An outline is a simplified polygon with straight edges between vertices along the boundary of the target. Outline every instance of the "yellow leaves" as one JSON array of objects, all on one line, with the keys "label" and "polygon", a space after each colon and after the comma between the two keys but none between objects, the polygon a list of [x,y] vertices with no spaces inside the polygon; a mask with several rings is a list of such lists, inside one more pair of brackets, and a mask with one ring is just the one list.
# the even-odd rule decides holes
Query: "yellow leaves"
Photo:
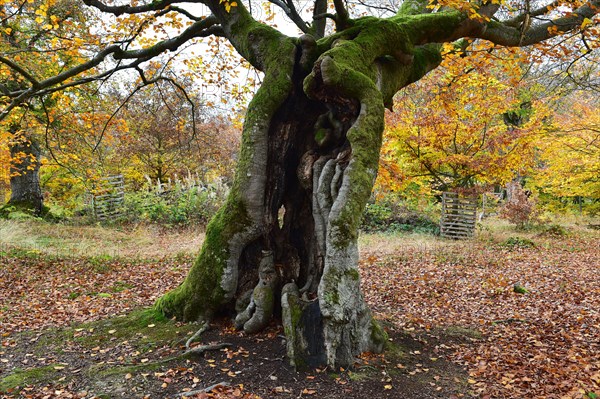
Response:
[{"label": "yellow leaves", "polygon": [[582,21],[581,28],[582,30],[586,28],[588,26],[593,24],[593,21],[588,18],[584,18],[583,23]]},{"label": "yellow leaves", "polygon": [[73,40],[74,44],[78,47],[82,46],[85,42],[84,39],[83,39],[79,37],[74,37]]},{"label": "yellow leaves", "polygon": [[225,9],[228,13],[231,11],[232,7],[237,7],[238,5],[236,1],[220,0],[219,3],[220,4],[224,4]]},{"label": "yellow leaves", "polygon": [[[488,48],[476,42],[471,48],[475,53],[469,52],[469,57],[456,56],[450,44],[443,49],[450,52],[442,69],[435,71],[431,78],[418,83],[417,87],[405,89],[405,97],[399,100],[395,114],[388,116],[378,185],[395,189],[419,188],[417,192],[431,186],[431,179],[437,175],[437,184],[501,184],[511,180],[515,173],[525,172],[534,163],[533,148],[528,144],[539,130],[543,115],[530,110],[531,121],[511,130],[504,123],[503,114],[507,112],[526,112],[519,108],[523,100],[516,85],[519,69],[514,67],[513,59],[521,57],[519,53],[503,50],[506,62],[499,62],[500,54],[494,50],[493,57],[489,57]],[[534,104],[533,109],[537,111],[538,106]]]}]

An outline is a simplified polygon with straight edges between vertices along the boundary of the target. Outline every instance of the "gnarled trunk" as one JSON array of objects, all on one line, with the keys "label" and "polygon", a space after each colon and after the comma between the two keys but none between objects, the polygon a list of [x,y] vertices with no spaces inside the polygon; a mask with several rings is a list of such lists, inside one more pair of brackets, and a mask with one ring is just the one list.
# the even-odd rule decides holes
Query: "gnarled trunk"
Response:
[{"label": "gnarled trunk", "polygon": [[[360,220],[376,176],[383,129],[384,108],[398,88],[426,71],[426,57],[433,53],[434,64],[439,58],[439,53],[412,51],[411,56],[402,52],[408,40],[403,29],[393,22],[365,23],[351,28],[334,38],[317,42],[309,34],[297,39],[279,37],[264,61],[265,80],[249,106],[245,121],[241,155],[234,184],[226,203],[208,226],[204,246],[184,283],[158,301],[156,307],[167,315],[192,320],[211,317],[218,312],[235,313],[236,325],[250,333],[265,327],[273,315],[281,315],[287,339],[289,360],[297,367],[325,365],[340,367],[352,365],[357,355],[366,351],[381,352],[387,336],[372,317],[360,291],[357,239]],[[413,62],[420,58],[419,72],[415,72]],[[258,42],[257,51],[266,49]]]}]

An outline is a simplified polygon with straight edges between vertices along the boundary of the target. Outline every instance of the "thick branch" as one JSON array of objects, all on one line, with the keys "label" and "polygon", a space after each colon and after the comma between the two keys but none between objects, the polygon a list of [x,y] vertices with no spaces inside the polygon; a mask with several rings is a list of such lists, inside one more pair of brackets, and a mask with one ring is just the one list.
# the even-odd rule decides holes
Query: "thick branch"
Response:
[{"label": "thick branch", "polygon": [[315,37],[320,38],[324,37],[326,26],[326,19],[320,16],[326,15],[327,9],[327,0],[315,0],[315,4],[314,6],[312,27],[314,32]]},{"label": "thick branch", "polygon": [[115,59],[129,59],[147,57],[154,57],[168,50],[171,51],[177,50],[181,45],[193,38],[200,37],[204,37],[210,35],[210,31],[208,29],[215,26],[218,22],[215,16],[210,16],[199,21],[195,22],[176,37],[162,41],[150,47],[142,49],[125,51],[117,51],[113,54]]},{"label": "thick branch", "polygon": [[83,0],[84,4],[99,9],[100,11],[112,14],[118,16],[125,14],[137,14],[152,11],[162,10],[171,4],[179,2],[178,0],[172,0],[154,1],[150,3],[137,6],[124,5],[116,6],[111,6],[104,3],[98,0]]},{"label": "thick branch", "polygon": [[490,21],[480,33],[473,36],[485,39],[497,44],[508,46],[525,46],[541,42],[548,39],[580,27],[585,18],[592,18],[600,9],[600,0],[594,0],[580,7],[568,15],[536,26],[529,29],[522,34],[520,30],[501,22],[494,21]]},{"label": "thick branch", "polygon": [[345,29],[349,26],[350,18],[349,14],[344,3],[344,0],[334,0],[334,4],[336,12],[336,17],[337,27],[338,31]]}]

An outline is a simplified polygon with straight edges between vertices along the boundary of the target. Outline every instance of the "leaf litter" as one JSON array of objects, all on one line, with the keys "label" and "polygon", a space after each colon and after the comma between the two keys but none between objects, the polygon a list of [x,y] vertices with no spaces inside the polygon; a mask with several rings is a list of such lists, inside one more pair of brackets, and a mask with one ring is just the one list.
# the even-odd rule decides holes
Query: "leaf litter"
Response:
[{"label": "leaf litter", "polygon": [[[141,348],[122,336],[118,327],[93,323],[149,305],[184,278],[192,262],[190,257],[130,261],[118,258],[99,260],[76,257],[25,256],[8,251],[0,260],[0,328],[2,343],[0,351],[0,378],[6,378],[9,370],[49,367],[53,383],[26,380],[6,397],[51,398],[90,398],[103,387],[86,387],[79,376],[95,371],[110,373],[110,366],[123,368],[114,378],[118,384],[104,386],[118,397],[164,397],[194,393],[186,397],[228,398],[281,397],[398,397],[398,389],[405,389],[414,398],[592,398],[600,392],[600,314],[600,279],[598,275],[600,244],[597,236],[563,238],[541,238],[535,248],[507,248],[485,242],[471,241],[466,246],[440,244],[432,247],[397,249],[393,252],[362,250],[361,265],[363,291],[377,318],[384,323],[393,343],[404,349],[399,357],[365,354],[353,370],[296,373],[287,366],[281,328],[273,323],[267,332],[248,337],[235,331],[226,319],[201,337],[205,343],[232,342],[232,347],[205,354],[204,359],[161,363],[165,359],[182,351],[180,346],[163,344]],[[60,351],[36,352],[33,346],[73,322],[82,323],[70,328],[70,336],[59,343]],[[149,320],[134,338],[143,341],[162,325]],[[77,340],[91,337],[101,331],[108,340],[84,348]],[[181,333],[192,334],[195,327],[173,324]],[[527,293],[514,292],[517,284],[526,288]],[[208,393],[194,391],[215,385]]]}]

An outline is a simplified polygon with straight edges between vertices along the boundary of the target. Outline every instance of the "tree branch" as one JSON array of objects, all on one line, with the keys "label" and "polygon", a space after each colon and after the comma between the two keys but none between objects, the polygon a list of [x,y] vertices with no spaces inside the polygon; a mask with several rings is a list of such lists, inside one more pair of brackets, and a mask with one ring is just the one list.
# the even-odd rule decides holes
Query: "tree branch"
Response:
[{"label": "tree branch", "polygon": [[600,8],[600,0],[593,0],[578,8],[567,16],[557,18],[542,24],[530,28],[523,32],[516,28],[508,25],[502,22],[490,21],[478,34],[476,31],[474,37],[485,39],[497,44],[514,47],[519,46],[525,46],[538,43],[566,32],[576,29],[581,26],[585,18],[591,18],[597,13]]},{"label": "tree branch", "polygon": [[[173,51],[192,38],[222,33],[217,24],[217,20],[213,15],[192,24],[177,37],[163,41],[145,49],[124,50],[118,45],[111,45],[98,53],[88,61],[76,66],[50,78],[40,81],[28,79],[32,82],[32,86],[26,90],[10,93],[9,97],[14,98],[11,102],[0,114],[0,122],[17,106],[25,102],[30,98],[58,90],[58,88],[50,90],[43,90],[58,85],[62,89],[96,80],[103,76],[107,76],[118,70],[133,68],[146,61],[166,51]],[[106,73],[62,85],[60,84],[80,74],[96,67],[106,60],[110,54],[115,60],[132,59],[138,60],[124,67],[117,66]]]},{"label": "tree branch", "polygon": [[337,24],[336,26],[338,31],[346,29],[350,24],[350,17],[343,0],[333,0],[336,12],[336,20]]},{"label": "tree branch", "polygon": [[118,16],[125,14],[137,14],[146,12],[153,11],[161,10],[174,3],[180,2],[177,0],[171,0],[153,1],[153,2],[137,6],[122,5],[118,6],[111,6],[104,3],[98,0],[83,0],[83,3],[89,6],[97,8],[98,10]]},{"label": "tree branch", "polygon": [[2,56],[0,56],[0,62],[5,64],[9,67],[14,70],[21,75],[31,83],[33,87],[37,87],[40,83],[34,77],[25,70],[22,68],[17,64],[6,58]]},{"label": "tree branch", "polygon": [[316,38],[320,38],[324,37],[325,33],[326,25],[326,20],[324,17],[320,17],[327,13],[327,0],[315,0],[313,14],[312,28]]},{"label": "tree branch", "polygon": [[281,8],[284,12],[297,27],[304,33],[308,33],[310,29],[306,23],[301,17],[298,13],[292,1],[288,1],[286,2],[282,0],[267,0],[271,3]]}]

